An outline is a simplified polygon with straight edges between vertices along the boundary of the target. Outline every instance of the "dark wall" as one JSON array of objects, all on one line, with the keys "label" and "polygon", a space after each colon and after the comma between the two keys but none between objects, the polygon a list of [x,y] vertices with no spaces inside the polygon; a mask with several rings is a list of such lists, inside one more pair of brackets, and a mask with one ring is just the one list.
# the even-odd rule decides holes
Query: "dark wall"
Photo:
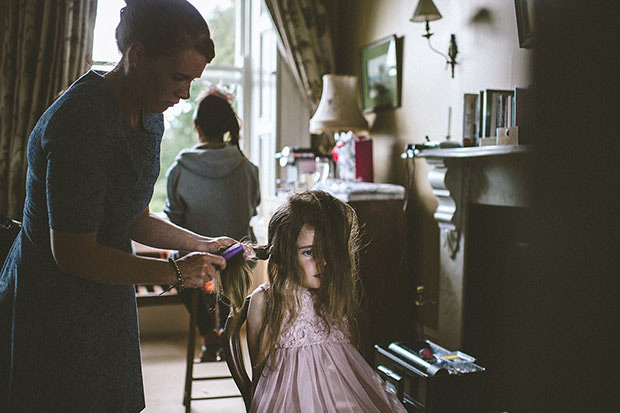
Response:
[{"label": "dark wall", "polygon": [[619,20],[616,12],[617,2],[539,1],[536,18],[538,34],[533,67],[537,115],[537,160],[530,170],[535,174],[537,199],[528,230],[534,235],[535,241],[531,261],[534,269],[526,273],[516,288],[528,296],[530,305],[522,307],[518,316],[523,329],[530,333],[517,339],[518,352],[515,356],[516,392],[524,395],[520,411],[543,412],[618,411],[620,404],[618,384],[620,361],[620,346],[617,341],[620,309],[618,282],[620,271],[620,195],[620,127]]},{"label": "dark wall", "polygon": [[[512,373],[524,366],[513,357],[518,352],[521,338],[530,336],[526,323],[516,316],[523,313],[523,308],[530,308],[533,304],[530,300],[530,295],[521,286],[522,275],[533,272],[531,256],[532,240],[524,224],[528,218],[528,210],[525,208],[474,204],[470,208],[467,241],[463,318],[463,342],[462,349],[468,354],[474,355],[480,365],[486,368],[485,405],[488,411],[497,412],[501,411],[514,412],[521,411],[523,395],[514,391],[516,376]],[[529,374],[535,373],[535,368],[530,368]]]}]

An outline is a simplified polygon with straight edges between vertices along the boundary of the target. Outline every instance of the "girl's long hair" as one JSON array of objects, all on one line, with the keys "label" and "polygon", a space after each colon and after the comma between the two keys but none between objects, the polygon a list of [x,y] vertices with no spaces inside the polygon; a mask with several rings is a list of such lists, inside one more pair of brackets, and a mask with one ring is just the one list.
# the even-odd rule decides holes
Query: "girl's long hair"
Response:
[{"label": "girl's long hair", "polygon": [[[229,305],[233,314],[239,313],[243,309],[251,284],[252,265],[246,259],[243,252],[228,259],[226,267],[221,273],[219,277],[215,279],[215,286],[218,299],[222,299],[225,304]],[[268,247],[256,245],[250,242],[242,241],[240,242],[254,249],[256,255],[255,259],[265,260],[269,259]],[[222,248],[219,252],[221,255],[227,248]]]},{"label": "girl's long hair", "polygon": [[[298,259],[297,239],[303,226],[308,225],[314,229],[314,258],[321,277],[321,286],[316,292],[315,308],[318,315],[330,326],[335,322],[346,325],[353,344],[358,344],[359,335],[358,316],[360,298],[358,261],[360,246],[360,230],[355,212],[351,207],[323,191],[313,190],[293,194],[273,215],[269,223],[268,246],[253,246],[257,259],[269,259],[268,270],[270,288],[266,290],[266,310],[259,335],[259,342],[267,345],[267,357],[277,344],[282,332],[287,330],[296,319],[299,311],[298,291],[302,290],[302,271]],[[231,305],[233,313],[239,312],[243,306],[250,283],[250,269],[241,254],[228,263],[216,283],[218,294],[224,296]],[[260,366],[266,359],[257,361]]]},{"label": "girl's long hair", "polygon": [[259,343],[265,342],[269,353],[274,349],[281,335],[297,317],[299,305],[296,292],[302,289],[302,271],[298,259],[297,239],[303,226],[308,225],[314,229],[314,247],[313,252],[316,264],[321,275],[321,286],[316,292],[317,299],[315,303],[317,314],[330,326],[334,322],[345,322],[351,338],[354,343],[358,342],[357,314],[359,309],[358,268],[358,258],[360,246],[359,229],[356,214],[350,206],[323,191],[311,190],[291,195],[286,203],[275,212],[269,223],[269,240],[270,256],[268,267],[270,286],[266,293],[266,311],[259,335]]}]

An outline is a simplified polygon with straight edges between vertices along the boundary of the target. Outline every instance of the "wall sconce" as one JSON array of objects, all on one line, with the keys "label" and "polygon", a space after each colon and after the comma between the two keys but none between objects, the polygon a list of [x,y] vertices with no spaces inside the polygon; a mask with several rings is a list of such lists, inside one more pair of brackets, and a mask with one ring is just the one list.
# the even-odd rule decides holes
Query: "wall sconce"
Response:
[{"label": "wall sconce", "polygon": [[426,22],[426,33],[421,36],[426,37],[430,48],[435,52],[443,56],[451,67],[452,78],[454,78],[454,67],[457,63],[455,59],[458,51],[454,34],[451,34],[450,44],[448,54],[447,56],[433,47],[430,41],[430,37],[434,34],[430,32],[429,22],[432,21],[441,19],[442,17],[432,0],[419,0],[418,4],[410,21],[417,23],[418,22]]}]

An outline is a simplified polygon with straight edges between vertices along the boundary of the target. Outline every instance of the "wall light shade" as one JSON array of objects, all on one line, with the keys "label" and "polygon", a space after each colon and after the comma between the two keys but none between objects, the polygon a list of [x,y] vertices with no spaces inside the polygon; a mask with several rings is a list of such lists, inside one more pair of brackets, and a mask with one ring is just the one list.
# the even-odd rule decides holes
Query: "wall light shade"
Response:
[{"label": "wall light shade", "polygon": [[439,51],[432,46],[430,39],[433,34],[430,31],[430,27],[429,22],[443,18],[442,17],[432,0],[419,0],[419,1],[414,11],[413,17],[409,20],[415,23],[424,22],[426,33],[421,36],[426,38],[432,51],[442,56],[446,59],[446,63],[451,66],[452,79],[454,76],[454,67],[457,63],[455,59],[458,53],[458,49],[456,43],[455,34],[451,35],[449,50],[447,55]]},{"label": "wall light shade", "polygon": [[310,120],[309,125],[309,129],[311,133],[352,131],[356,133],[364,132],[368,130],[368,124],[366,120],[363,116],[358,101],[358,82],[356,76],[327,74],[322,76],[323,82],[323,88],[321,98],[316,111]]},{"label": "wall light shade", "polygon": [[442,16],[435,5],[432,0],[420,0],[414,12],[413,16],[409,21],[416,22],[426,22],[431,21],[438,20],[442,18]]}]

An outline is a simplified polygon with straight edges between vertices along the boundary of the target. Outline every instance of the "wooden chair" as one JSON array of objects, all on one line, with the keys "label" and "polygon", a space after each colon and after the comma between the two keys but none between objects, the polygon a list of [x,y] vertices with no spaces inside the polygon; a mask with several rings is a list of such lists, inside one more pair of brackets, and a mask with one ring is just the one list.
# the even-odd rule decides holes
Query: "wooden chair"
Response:
[{"label": "wooden chair", "polygon": [[247,314],[250,297],[247,297],[243,309],[237,314],[231,313],[227,319],[225,327],[225,331],[226,345],[225,350],[227,363],[232,376],[242,396],[247,411],[249,411],[251,403],[251,381],[245,368],[244,360],[242,352],[241,337],[240,331],[247,318]]},{"label": "wooden chair", "polygon": [[[138,307],[142,307],[166,305],[182,304],[182,299],[177,293],[176,289],[172,289],[164,294],[161,293],[169,286],[151,285],[136,285],[136,300]],[[160,258],[165,260],[169,257],[170,251],[153,248],[140,244],[136,243],[132,241],[134,251],[136,255],[144,257]]]},{"label": "wooden chair", "polygon": [[[235,378],[232,375],[214,376],[194,376],[194,364],[201,362],[194,359],[196,347],[197,319],[200,289],[194,289],[192,292],[189,316],[189,322],[186,361],[186,370],[183,401],[186,413],[191,412],[191,402],[195,400],[210,400],[214,399],[243,397],[245,405],[249,408],[249,391],[247,401],[245,396],[236,394],[200,397],[192,397],[192,387],[193,381],[216,380]],[[160,296],[162,289],[160,286],[150,286],[138,285],[136,288],[136,295],[138,306],[151,306],[173,304],[182,304],[183,302],[175,288]],[[134,249],[139,255],[167,259],[170,251],[158,250],[143,246],[139,244],[134,244]],[[211,306],[215,306],[216,300],[216,294],[212,287],[206,297]],[[239,383],[235,380],[239,388]]]},{"label": "wooden chair", "polygon": [[[185,382],[183,403],[185,407],[185,412],[188,413],[191,411],[191,402],[195,400],[209,400],[227,398],[236,398],[244,396],[236,394],[196,397],[192,397],[192,387],[193,381],[217,380],[235,378],[231,375],[213,376],[204,376],[194,377],[194,363],[200,363],[194,359],[196,338],[197,324],[197,317],[200,289],[195,289],[192,293],[189,326],[187,351],[186,362],[186,373]],[[216,295],[214,290],[207,297],[211,305],[215,306],[216,302]],[[244,397],[244,403],[249,406],[246,401]],[[228,363],[228,351],[226,354]]]}]

